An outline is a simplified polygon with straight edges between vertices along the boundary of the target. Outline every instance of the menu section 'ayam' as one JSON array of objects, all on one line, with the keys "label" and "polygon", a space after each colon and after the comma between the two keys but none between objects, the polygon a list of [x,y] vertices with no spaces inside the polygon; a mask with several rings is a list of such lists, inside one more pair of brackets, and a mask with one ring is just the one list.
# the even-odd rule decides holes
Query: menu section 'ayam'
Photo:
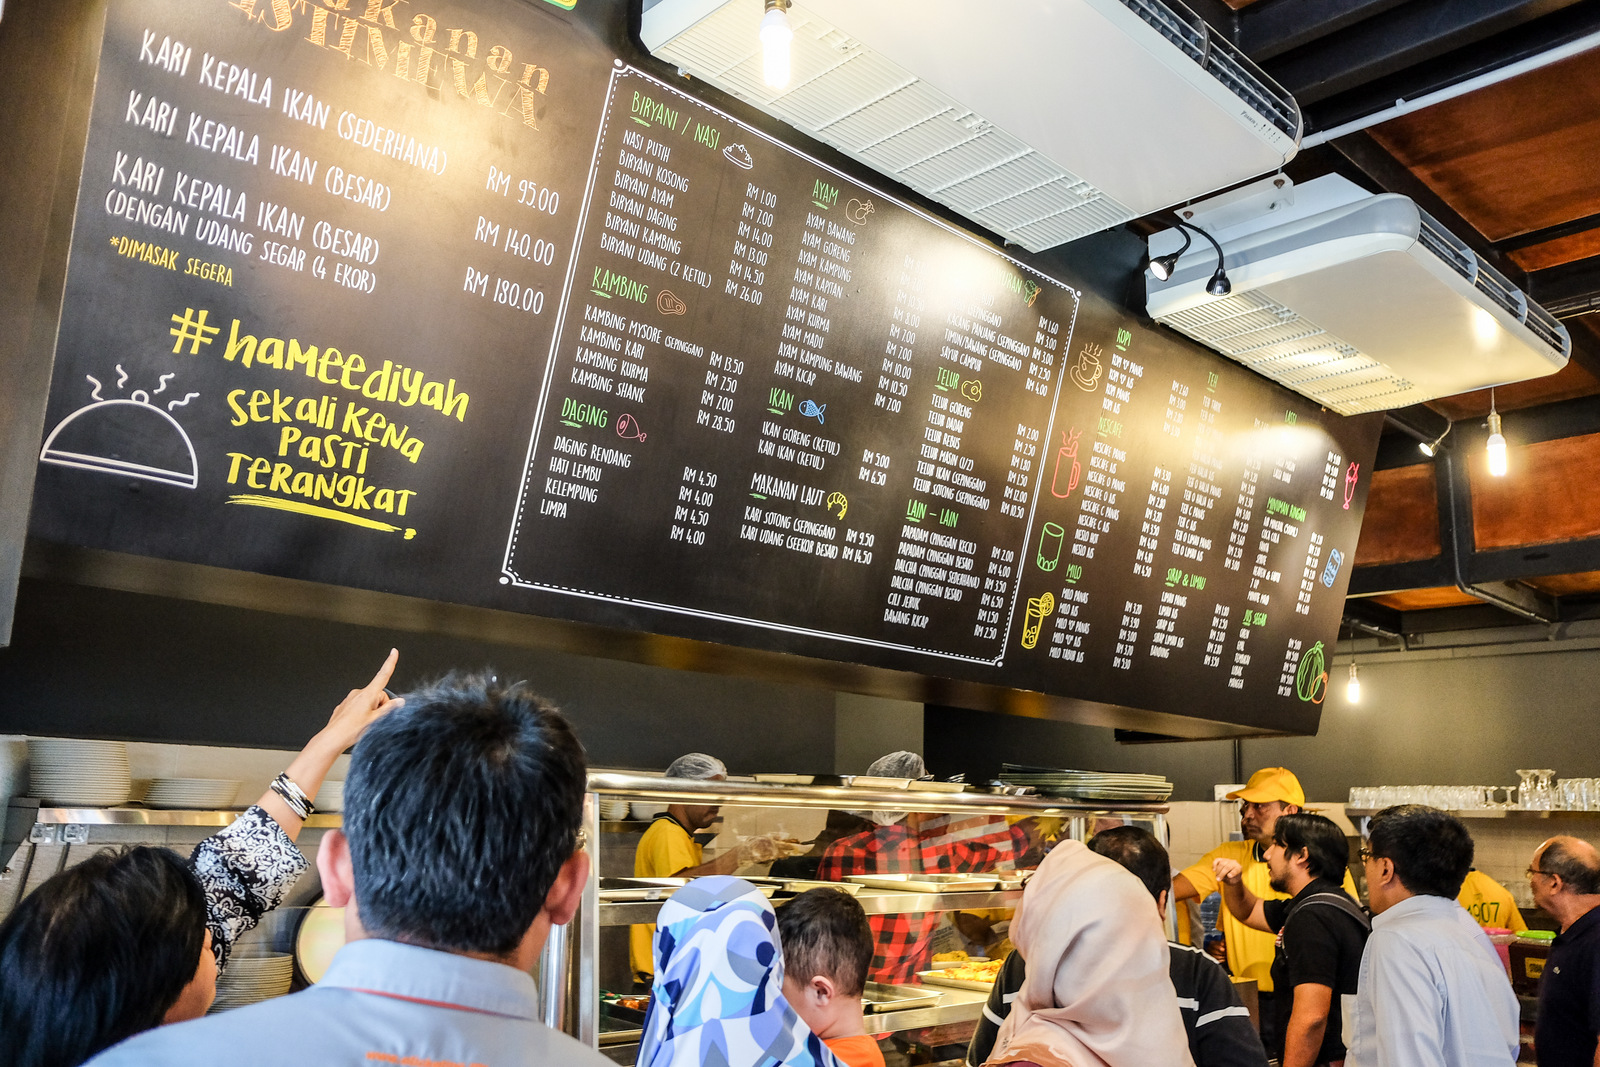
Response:
[{"label": "menu section 'ayam'", "polygon": [[250,0],[128,0],[109,11],[79,197],[32,531],[51,540],[849,660],[1117,704],[1256,723],[1313,724],[1362,512],[1378,421],[1340,418],[1126,314],[619,61],[584,24],[625,17],[609,0],[584,13],[519,3],[303,5]]}]

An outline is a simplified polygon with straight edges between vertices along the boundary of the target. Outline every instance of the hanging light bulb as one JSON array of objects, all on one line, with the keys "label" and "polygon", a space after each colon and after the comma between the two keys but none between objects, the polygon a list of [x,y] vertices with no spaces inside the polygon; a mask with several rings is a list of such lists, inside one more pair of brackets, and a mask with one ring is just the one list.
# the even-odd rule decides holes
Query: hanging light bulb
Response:
[{"label": "hanging light bulb", "polygon": [[1488,417],[1488,427],[1490,432],[1486,446],[1487,469],[1490,475],[1497,477],[1504,477],[1508,471],[1507,452],[1507,444],[1502,432],[1501,418],[1495,409],[1493,393],[1491,388],[1491,410]]},{"label": "hanging light bulb", "polygon": [[1360,703],[1361,691],[1361,685],[1355,661],[1351,660],[1346,692],[1348,703],[1355,704]]},{"label": "hanging light bulb", "polygon": [[790,79],[790,56],[793,33],[787,13],[788,0],[765,0],[765,12],[760,22],[759,35],[762,44],[764,81],[770,87],[780,89],[786,87]]}]

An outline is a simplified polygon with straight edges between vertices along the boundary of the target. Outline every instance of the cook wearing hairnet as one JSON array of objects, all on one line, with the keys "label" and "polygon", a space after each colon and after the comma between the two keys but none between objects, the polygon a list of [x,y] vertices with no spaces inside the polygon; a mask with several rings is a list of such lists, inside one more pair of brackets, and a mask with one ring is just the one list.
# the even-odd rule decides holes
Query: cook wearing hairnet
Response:
[{"label": "cook wearing hairnet", "polygon": [[[706,862],[702,847],[692,836],[717,821],[720,809],[717,805],[674,803],[655,815],[637,848],[635,859],[635,877],[647,878],[670,877],[695,878],[710,875],[730,875],[746,863],[770,861],[782,853],[780,846],[766,837],[752,838]],[[665,773],[666,778],[721,782],[727,778],[727,768],[719,758],[694,751],[672,761]],[[653,975],[652,940],[656,926],[640,924],[630,928],[630,959],[636,981],[649,985]]]}]

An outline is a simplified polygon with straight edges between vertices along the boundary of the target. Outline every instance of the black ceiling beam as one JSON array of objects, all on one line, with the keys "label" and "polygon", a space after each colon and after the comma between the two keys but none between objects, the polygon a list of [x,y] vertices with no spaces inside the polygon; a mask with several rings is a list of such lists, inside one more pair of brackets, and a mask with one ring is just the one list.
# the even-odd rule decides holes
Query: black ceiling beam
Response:
[{"label": "black ceiling beam", "polygon": [[1342,619],[1344,625],[1358,631],[1379,637],[1398,638],[1403,634],[1403,613],[1387,606],[1368,601],[1351,599],[1346,602]]},{"label": "black ceiling beam", "polygon": [[[1502,413],[1507,439],[1514,444],[1530,444],[1600,433],[1600,395],[1590,395]],[[1486,435],[1479,420],[1464,420],[1456,424],[1462,448],[1482,448]]]},{"label": "black ceiling beam", "polygon": [[[1579,0],[1414,0],[1372,17],[1361,19],[1335,35],[1325,37],[1263,65],[1268,73],[1295,96],[1303,107],[1368,84],[1547,15]],[[1326,0],[1330,7],[1338,0]]]},{"label": "black ceiling beam", "polygon": [[1600,6],[1589,0],[1571,5],[1562,0],[1550,14],[1516,25],[1495,35],[1365,83],[1313,105],[1303,102],[1308,130],[1325,130],[1384,110],[1399,100],[1417,100],[1449,87],[1548,52],[1600,30]]},{"label": "black ceiling beam", "polygon": [[1579,540],[1492,550],[1480,550],[1475,553],[1467,571],[1474,581],[1511,581],[1600,570],[1600,537]]},{"label": "black ceiling beam", "polygon": [[1364,20],[1384,13],[1411,0],[1274,0],[1244,9],[1239,15],[1236,44],[1256,62],[1260,63],[1348,28]]},{"label": "black ceiling beam", "polygon": [[1510,252],[1530,247],[1550,241],[1590,231],[1600,226],[1600,212],[1494,242],[1494,247],[1501,252]]},{"label": "black ceiling beam", "polygon": [[1371,184],[1383,191],[1399,193],[1409,197],[1447,229],[1522,288],[1526,288],[1526,274],[1516,264],[1498,252],[1477,229],[1365,131],[1358,131],[1329,142],[1329,146]]},{"label": "black ceiling beam", "polygon": [[1600,256],[1595,256],[1533,272],[1530,276],[1530,295],[1544,307],[1553,302],[1587,298],[1600,293]]},{"label": "black ceiling beam", "polygon": [[1352,569],[1348,592],[1350,598],[1378,596],[1420,589],[1448,587],[1454,585],[1454,578],[1446,561],[1441,556],[1426,560],[1361,566]]}]

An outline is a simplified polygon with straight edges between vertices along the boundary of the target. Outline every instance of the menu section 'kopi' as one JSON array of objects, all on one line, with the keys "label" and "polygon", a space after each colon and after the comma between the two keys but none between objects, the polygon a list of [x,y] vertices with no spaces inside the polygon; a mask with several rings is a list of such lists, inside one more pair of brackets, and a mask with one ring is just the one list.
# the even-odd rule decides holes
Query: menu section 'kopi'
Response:
[{"label": "menu section 'kopi'", "polygon": [[1305,730],[1315,724],[1365,498],[1378,419],[1341,419],[823,163],[619,59],[589,27],[624,17],[622,4],[600,0],[586,13],[524,3],[284,4],[262,0],[128,0],[109,11],[79,196],[32,526],[50,540],[834,658],[1128,706]]}]

